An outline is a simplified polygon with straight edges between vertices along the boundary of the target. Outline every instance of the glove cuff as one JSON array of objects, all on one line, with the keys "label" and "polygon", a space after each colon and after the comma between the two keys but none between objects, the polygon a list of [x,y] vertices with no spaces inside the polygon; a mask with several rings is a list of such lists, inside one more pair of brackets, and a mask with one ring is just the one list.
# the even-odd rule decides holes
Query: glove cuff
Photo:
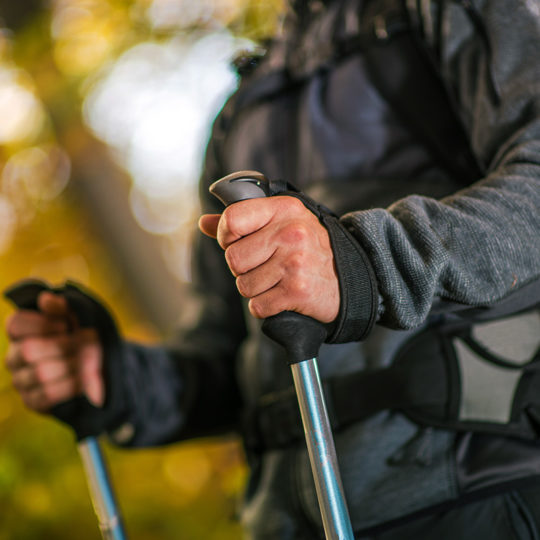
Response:
[{"label": "glove cuff", "polygon": [[102,407],[97,407],[91,404],[85,396],[78,396],[68,401],[57,405],[50,410],[51,414],[58,419],[70,425],[74,430],[79,440],[89,436],[96,436],[107,431],[113,430],[124,421],[127,414],[125,407],[124,391],[122,383],[122,354],[123,346],[115,323],[109,312],[102,303],[79,285],[72,282],[68,282],[62,287],[53,290],[65,297],[71,310],[77,315],[78,324],[82,327],[91,327],[96,329],[103,350],[102,372],[105,388],[105,401]]},{"label": "glove cuff", "polygon": [[323,226],[327,229],[330,239],[339,282],[340,294],[340,307],[338,315],[335,321],[327,326],[328,336],[325,343],[343,343],[363,340],[368,336],[377,319],[379,299],[376,275],[369,259],[361,245],[333,212],[323,205],[319,204],[312,199],[289,184],[286,184],[286,190],[280,192],[278,182],[273,190],[276,195],[287,195],[295,197],[302,201],[307,208],[316,215]]},{"label": "glove cuff", "polygon": [[320,220],[329,232],[340,288],[340,307],[338,315],[329,331],[326,343],[343,343],[363,340],[368,336],[376,321],[378,306],[378,291],[376,277],[371,264],[365,252],[358,242],[336,216],[322,214]]}]

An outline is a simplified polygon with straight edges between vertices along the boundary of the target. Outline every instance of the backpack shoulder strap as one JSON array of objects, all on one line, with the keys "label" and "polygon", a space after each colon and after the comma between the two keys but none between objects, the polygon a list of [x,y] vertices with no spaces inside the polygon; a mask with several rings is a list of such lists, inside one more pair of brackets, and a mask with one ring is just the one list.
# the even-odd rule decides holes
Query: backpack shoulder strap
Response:
[{"label": "backpack shoulder strap", "polygon": [[362,16],[363,21],[373,21],[373,31],[378,39],[369,47],[365,48],[365,56],[368,69],[374,82],[383,96],[395,109],[418,138],[422,140],[444,166],[454,174],[461,184],[467,185],[481,178],[484,174],[484,168],[472,150],[469,135],[460,115],[458,106],[451,90],[443,77],[436,59],[438,53],[433,45],[428,43],[428,38],[421,25],[421,14],[416,0],[396,0],[401,6],[402,12],[408,23],[407,31],[400,30],[392,34],[391,26],[386,24],[384,13],[379,13],[381,2],[366,2]]}]

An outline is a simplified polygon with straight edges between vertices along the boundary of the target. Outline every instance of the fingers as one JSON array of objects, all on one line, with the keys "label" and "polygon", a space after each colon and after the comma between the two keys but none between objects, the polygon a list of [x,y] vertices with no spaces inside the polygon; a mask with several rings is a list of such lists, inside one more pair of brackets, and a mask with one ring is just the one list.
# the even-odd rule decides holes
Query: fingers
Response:
[{"label": "fingers", "polygon": [[72,357],[64,357],[46,358],[39,361],[33,360],[29,362],[22,352],[22,345],[15,344],[10,347],[6,361],[7,367],[12,373],[12,384],[19,393],[26,406],[38,412],[44,412],[60,402],[71,398],[80,392],[80,383],[76,373],[76,359]]},{"label": "fingers", "polygon": [[285,271],[282,267],[270,261],[266,265],[257,267],[249,272],[243,273],[237,276],[236,281],[237,288],[240,294],[246,298],[253,298],[278,285],[282,278]]},{"label": "fingers", "polygon": [[[310,249],[314,228],[321,228],[316,217],[299,201],[292,197],[276,197],[264,199],[257,199],[235,204],[230,209],[235,207],[239,212],[224,212],[219,224],[217,239],[225,250],[226,260],[233,274],[239,276],[261,265],[276,255],[280,258],[287,258],[289,253]],[[258,202],[258,205],[240,206],[244,203]],[[246,216],[252,216],[252,223],[246,220]],[[242,208],[248,208],[245,216]]]},{"label": "fingers", "polygon": [[[229,267],[236,279],[237,287],[241,295],[249,299],[249,311],[257,318],[265,318],[287,310],[298,312],[326,323],[332,321],[337,317],[340,300],[338,280],[328,233],[314,214],[305,207],[298,199],[286,196],[250,200],[236,203],[225,210],[218,222],[216,237],[221,247],[225,249],[225,256]],[[210,216],[203,219],[202,227],[209,231]],[[216,218],[211,217],[213,228]]]},{"label": "fingers", "polygon": [[311,253],[295,253],[286,259],[275,273],[264,269],[257,269],[237,278],[237,286],[242,295],[250,299],[249,310],[252,315],[257,318],[266,318],[284,311],[293,311],[304,314],[326,323],[333,321],[337,317],[339,306],[339,288],[332,259],[324,263],[319,258],[313,257]]},{"label": "fingers", "polygon": [[225,256],[228,266],[235,277],[242,275],[262,265],[269,260],[276,254],[276,250],[284,246],[283,240],[278,237],[280,231],[270,228],[265,228],[239,240],[229,246],[225,251]]},{"label": "fingers", "polygon": [[20,392],[29,391],[40,386],[46,386],[57,381],[73,376],[75,372],[73,359],[68,362],[63,360],[54,359],[47,360],[35,365],[22,365],[13,372],[12,381],[14,387]]},{"label": "fingers", "polygon": [[67,332],[69,326],[68,321],[64,318],[51,317],[35,311],[19,310],[9,317],[7,322],[6,329],[8,336],[10,340],[17,341],[31,336],[50,335]]},{"label": "fingers", "polygon": [[45,360],[57,358],[67,358],[75,352],[78,340],[74,339],[73,335],[63,333],[47,337],[27,337],[12,349],[17,352],[11,356],[8,352],[6,359],[6,363],[9,368],[13,369],[20,365],[37,364]]},{"label": "fingers", "polygon": [[68,377],[53,381],[45,385],[39,385],[20,391],[20,394],[24,404],[29,408],[35,411],[44,413],[50,410],[53,406],[71,399],[75,396],[80,393],[80,388],[79,381],[74,377]]},{"label": "fingers", "polygon": [[66,298],[58,294],[47,291],[43,291],[38,297],[37,304],[40,311],[48,315],[59,317],[68,317],[70,313],[69,307]]},{"label": "fingers", "polygon": [[20,340],[32,336],[36,336],[58,334],[67,332],[73,324],[73,316],[70,311],[66,299],[61,296],[44,290],[38,297],[37,302],[40,311],[26,310],[19,310],[9,317],[7,322],[6,329],[9,339],[15,341]]},{"label": "fingers", "polygon": [[96,330],[88,328],[79,329],[65,297],[45,290],[38,296],[37,304],[40,311],[18,310],[8,319],[7,331],[10,342],[5,360],[7,369],[12,373],[12,383],[20,394],[24,403],[34,411],[45,412],[55,405],[84,393],[92,404],[99,406],[104,404],[105,392],[102,371],[102,350]]},{"label": "fingers", "polygon": [[299,200],[293,197],[277,196],[278,197],[263,198],[241,201],[226,208],[219,221],[217,232],[217,240],[223,250],[241,238],[247,236],[284,217],[293,218],[301,215],[305,212],[309,212]]},{"label": "fingers", "polygon": [[91,403],[97,406],[103,405],[105,394],[102,372],[102,351],[97,333],[94,329],[81,329],[73,333],[48,336],[32,337],[10,343],[6,357],[6,366],[12,374],[13,385],[19,392],[25,404],[33,410],[43,412],[62,401],[70,399],[81,393],[85,394]]},{"label": "fingers", "polygon": [[102,350],[96,336],[96,340],[91,340],[83,344],[79,350],[78,359],[79,376],[81,381],[81,386],[85,395],[92,404],[97,407],[103,406],[105,399],[105,388],[102,373]]}]

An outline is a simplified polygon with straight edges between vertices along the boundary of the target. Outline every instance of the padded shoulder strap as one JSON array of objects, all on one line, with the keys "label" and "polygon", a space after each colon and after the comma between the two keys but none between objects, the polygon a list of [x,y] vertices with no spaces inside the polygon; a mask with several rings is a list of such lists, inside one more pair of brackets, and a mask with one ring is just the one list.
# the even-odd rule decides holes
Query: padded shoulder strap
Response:
[{"label": "padded shoulder strap", "polygon": [[327,69],[349,56],[357,54],[365,58],[369,75],[381,94],[391,105],[404,122],[433,154],[446,170],[451,171],[461,185],[467,185],[484,177],[484,169],[473,152],[468,134],[459,112],[459,108],[439,69],[437,45],[433,37],[437,24],[422,24],[432,0],[341,0],[334,9],[328,11],[325,19],[301,40],[295,49],[284,51],[278,68],[260,74],[258,68],[243,83],[235,96],[234,111],[266,99],[302,83],[319,71]]},{"label": "padded shoulder strap", "polygon": [[410,31],[397,33],[385,32],[383,19],[371,12],[378,2],[367,2],[363,17],[375,19],[377,27],[378,42],[364,51],[370,75],[381,93],[416,134],[448,170],[452,171],[461,184],[467,185],[483,177],[483,168],[471,148],[468,134],[459,114],[457,106],[450,90],[445,82],[435,61],[435,52],[428,44],[419,24],[420,18],[414,1],[399,0],[409,23]]}]

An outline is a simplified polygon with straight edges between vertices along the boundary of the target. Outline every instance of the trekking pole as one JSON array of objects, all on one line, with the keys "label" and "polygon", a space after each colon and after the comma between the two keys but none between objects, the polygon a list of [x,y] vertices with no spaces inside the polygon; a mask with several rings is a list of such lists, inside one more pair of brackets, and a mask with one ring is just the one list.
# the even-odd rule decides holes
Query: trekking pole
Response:
[{"label": "trekking pole", "polygon": [[93,506],[97,517],[100,530],[104,540],[126,540],[126,536],[123,525],[120,513],[112,487],[106,464],[100,444],[97,437],[91,436],[85,438],[78,442],[77,446],[83,465],[85,472]]},{"label": "trekking pole", "polygon": [[[262,327],[264,333],[286,349],[291,369],[306,439],[307,448],[313,475],[326,538],[330,540],[350,540],[354,537],[338,466],[336,451],[319,375],[317,357],[319,349],[326,337],[326,331],[323,324],[312,318],[293,312],[287,311],[266,319]],[[247,199],[266,197],[271,195],[268,181],[261,173],[253,171],[242,171],[228,175],[210,185],[210,192],[223,202],[225,206]]]},{"label": "trekking pole", "polygon": [[[80,439],[77,443],[77,448],[82,461],[92,502],[103,540],[126,540],[127,538],[110,479],[108,469],[97,435],[89,436]],[[15,285],[4,292],[5,297],[15,304],[20,309],[38,310],[37,303],[37,297],[43,290],[50,290],[48,286],[37,280],[27,280]]]}]

